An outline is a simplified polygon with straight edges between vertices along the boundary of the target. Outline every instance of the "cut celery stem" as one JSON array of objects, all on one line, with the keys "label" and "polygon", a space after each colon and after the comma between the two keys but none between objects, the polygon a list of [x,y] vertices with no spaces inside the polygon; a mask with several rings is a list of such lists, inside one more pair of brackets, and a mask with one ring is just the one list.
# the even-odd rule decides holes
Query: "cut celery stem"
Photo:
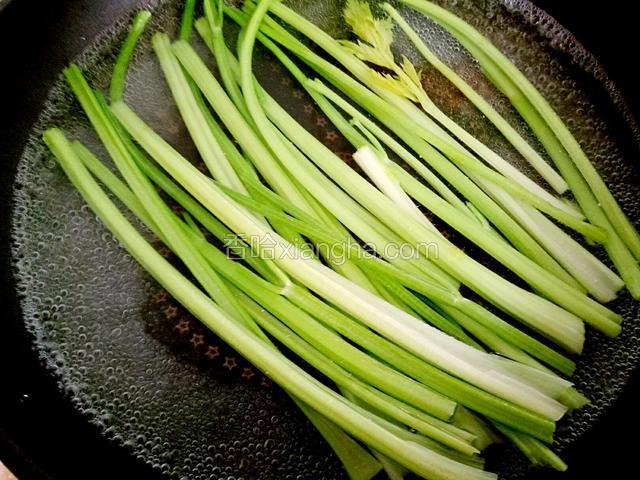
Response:
[{"label": "cut celery stem", "polygon": [[376,476],[384,467],[382,463],[377,460],[364,448],[352,438],[325,417],[306,405],[304,402],[296,401],[297,405],[320,433],[339,458],[350,480],[370,480]]},{"label": "cut celery stem", "polygon": [[[547,293],[559,301],[562,305],[563,302],[567,308],[573,308],[568,306],[565,302],[564,297],[559,295],[560,291],[548,288],[549,284],[544,284],[540,287],[545,290],[546,290],[546,294]],[[333,70],[330,71],[334,74],[335,74],[335,77],[339,77],[338,80],[342,79],[342,83],[341,84],[342,86],[349,85],[349,80],[347,80],[340,76],[341,72]],[[356,88],[354,88],[350,90],[349,89],[349,93],[352,97],[356,97],[362,93],[362,91],[360,87]],[[595,315],[596,319],[595,321],[598,322],[598,313],[596,312],[591,312],[590,315]],[[463,178],[459,178],[460,182],[464,182],[469,180],[467,178],[463,176]],[[401,127],[397,126],[395,121],[393,127],[400,131],[402,130]],[[303,56],[308,59],[310,54],[304,53],[303,52]],[[408,140],[412,138],[412,134],[409,134],[409,138],[405,134],[405,137]],[[447,171],[451,172],[450,168],[442,170],[444,174]],[[549,276],[550,281],[558,281],[553,278],[554,277]],[[537,246],[537,247],[541,249],[541,247],[539,247],[535,241],[531,242]],[[547,253],[543,251],[543,255],[545,255],[550,258],[548,254],[549,253]],[[554,261],[556,260],[551,259],[554,265],[558,264]],[[508,232],[510,230],[500,229],[504,232]],[[515,222],[511,219],[509,219],[509,222],[511,223]],[[583,297],[587,302],[590,301],[586,298],[588,297]],[[373,101],[371,97],[368,97],[369,101]],[[492,217],[495,210],[490,213]],[[323,73],[327,73],[326,68]],[[498,208],[498,211],[502,212],[502,210]],[[296,46],[296,51],[300,51],[299,50]],[[526,245],[521,248],[526,248],[527,246]],[[289,47],[289,43],[285,46]],[[320,64],[323,61],[319,60]],[[365,104],[370,102],[365,101]],[[433,159],[434,157],[435,156],[430,157]],[[568,288],[570,287],[566,287],[564,288]],[[579,307],[580,309],[583,307]],[[612,333],[616,333],[614,332],[612,331]],[[524,230],[521,231],[524,232]],[[315,59],[314,62],[316,61]],[[329,68],[328,66],[327,69]],[[587,309],[589,308],[588,306]]]},{"label": "cut celery stem", "polygon": [[476,436],[475,444],[481,451],[492,444],[497,443],[500,439],[492,429],[482,420],[464,408],[459,408],[456,412],[453,422],[458,426],[472,433]]},{"label": "cut celery stem", "polygon": [[[393,104],[413,121],[412,125],[417,129],[419,135],[444,153],[455,163],[459,164],[464,169],[471,169],[475,173],[491,178],[502,187],[534,204],[538,208],[574,229],[600,240],[604,239],[604,232],[596,226],[586,224],[573,212],[566,211],[570,208],[565,203],[553,198],[553,204],[530,191],[531,187],[525,188],[485,165],[467,151],[461,145],[407,99],[389,90],[369,81],[371,76],[369,67],[351,53],[347,51],[334,39],[310,22],[280,3],[275,3],[270,9],[279,17],[299,30],[319,45],[385,100]],[[473,139],[477,147],[477,141],[468,135],[464,138]],[[518,171],[509,166],[511,172]],[[500,178],[504,180],[502,185]],[[504,165],[504,160],[500,159]]]},{"label": "cut celery stem", "polygon": [[209,328],[225,340],[228,344],[260,369],[269,372],[269,376],[298,398],[316,410],[322,412],[339,426],[373,448],[382,452],[418,474],[441,480],[495,478],[495,476],[461,465],[417,444],[403,440],[387,430],[369,416],[364,414],[351,403],[314,379],[244,327],[232,320],[207,297],[154,250],[129,223],[103,192],[76,156],[70,144],[59,130],[50,130],[45,133],[45,140],[56,156],[68,176],[94,211],[135,259],[174,297]]},{"label": "cut celery stem", "polygon": [[[217,0],[203,0],[206,21],[209,28],[210,36],[207,42],[216,59],[216,65],[220,74],[223,84],[231,100],[247,123],[254,127],[251,117],[248,111],[239,87],[230,68],[228,60],[229,53],[223,34],[223,18],[222,3]],[[213,2],[219,2],[218,8]]]},{"label": "cut celery stem", "polygon": [[186,41],[190,40],[193,24],[193,20],[196,0],[185,0],[182,17],[181,21],[179,34],[179,38]]},{"label": "cut celery stem", "polygon": [[[416,137],[397,122],[391,122],[389,126],[440,173],[478,206],[485,216],[491,220],[519,249],[548,269],[560,276],[569,276],[546,251],[539,246],[520,226],[471,181],[436,150],[423,140]],[[310,63],[312,67],[319,69],[331,81],[357,101],[370,108],[375,107],[372,112],[381,119],[389,118],[399,115],[397,111],[370,92],[363,90],[362,86],[349,77],[310,51],[293,37],[285,37],[283,44]]]},{"label": "cut celery stem", "polygon": [[609,302],[616,298],[618,291],[624,287],[624,282],[613,272],[592,254],[543,215],[532,207],[515,199],[494,185],[491,189],[497,201],[502,204],[510,204],[509,209],[522,225],[526,224],[528,230],[549,253],[553,255],[558,261],[594,298],[603,303]]},{"label": "cut celery stem", "polygon": [[496,428],[513,442],[522,453],[536,466],[547,466],[562,472],[566,471],[568,468],[567,464],[548,447],[537,440],[498,424],[496,424]]},{"label": "cut celery stem", "polygon": [[[393,240],[396,235],[383,225],[367,211],[345,194],[323,175],[319,177],[318,172],[307,172],[316,176],[313,182],[305,181],[301,182],[308,189],[313,189],[314,196],[343,223],[352,231],[383,254],[395,259],[396,263],[405,265],[409,262],[403,262],[398,253],[398,247],[402,242]],[[438,281],[457,289],[458,284],[452,280],[450,276],[421,258],[415,263],[426,274]],[[214,78],[197,57],[187,58],[185,49],[176,44],[176,49],[181,52],[183,60],[189,63],[194,68],[198,68],[208,79]],[[211,83],[203,77],[199,77],[201,87],[212,103],[216,104],[214,91],[208,88]],[[301,153],[286,139],[286,144],[289,148],[287,156],[305,160]],[[191,62],[198,60],[196,64]]]},{"label": "cut celery stem", "polygon": [[[403,188],[415,199],[474,242],[526,281],[532,286],[548,296],[549,288],[541,288],[547,279],[543,280],[541,275],[539,282],[532,282],[530,276],[524,276],[520,269],[527,265],[533,269],[536,265],[513,248],[501,242],[497,242],[490,236],[478,229],[477,225],[473,220],[459,212],[423,186],[413,177],[396,165],[395,170]],[[615,336],[620,333],[619,323],[613,321],[610,310],[585,296],[578,290],[565,288],[554,297],[561,295],[566,297],[573,296],[576,300],[576,306],[572,311],[594,327],[611,336]],[[556,280],[554,288],[563,288]]]},{"label": "cut celery stem", "polygon": [[254,316],[256,322],[273,336],[306,361],[336,382],[339,386],[398,421],[451,448],[467,455],[473,455],[479,451],[465,441],[454,435],[437,427],[419,411],[407,404],[402,403],[378,393],[363,383],[349,378],[347,372],[340,374],[335,372],[340,370],[328,359],[281,323],[276,317],[266,312],[258,305],[250,301],[244,304]]},{"label": "cut celery stem", "polygon": [[[548,102],[516,66],[485,37],[463,20],[442,8],[423,0],[402,0],[403,3],[432,18],[449,30],[476,58],[484,68],[488,60],[505,75],[518,90],[520,94],[525,96],[534,110],[539,114],[554,134],[590,188],[615,230],[636,258],[640,258],[640,235],[626,216],[597,171],[565,124]],[[484,56],[478,57],[475,52],[481,52]],[[565,177],[568,182],[571,180]]]},{"label": "cut celery stem", "polygon": [[[392,207],[389,200],[374,188],[347,165],[339,159],[328,149],[299,125],[275,103],[267,100],[265,106],[275,122],[294,142],[304,149],[305,153],[331,177],[335,179],[341,186],[371,212],[380,218],[408,241],[419,245],[422,240],[438,246],[438,258],[433,259],[439,266],[482,294],[479,287],[487,285],[488,275],[492,275],[496,282],[500,282],[505,288],[512,289],[518,288],[486,269],[470,258],[459,254],[452,258],[446,258],[448,249],[454,246],[435,234],[414,219]],[[587,296],[574,296],[575,306],[567,303],[567,296],[549,288],[550,282],[563,285],[564,290],[571,289],[531,261],[527,268],[532,271],[526,280],[536,282],[536,288],[540,287],[541,291],[566,305],[599,320],[598,312],[591,308],[590,301]],[[483,283],[476,283],[470,268],[460,269],[456,264],[474,262],[473,270],[485,269]],[[302,166],[287,164],[296,178],[304,174]],[[544,332],[552,335],[553,327],[545,322]],[[490,300],[498,305],[494,290],[492,290]],[[303,168],[307,173],[311,170],[309,164]],[[567,347],[575,349],[576,343],[573,347],[565,343]],[[544,279],[541,283],[535,278]],[[535,318],[540,319],[538,311]],[[597,307],[601,305],[593,302]],[[521,262],[527,258],[522,257]],[[557,324],[557,319],[552,323]],[[487,290],[483,288],[485,295]],[[504,302],[504,298],[498,300]]]},{"label": "cut celery stem", "polygon": [[144,10],[140,10],[135,16],[129,32],[117,56],[111,79],[109,94],[111,101],[118,101],[123,98],[125,79],[135,47],[144,31],[148,22],[151,17],[151,12]]},{"label": "cut celery stem", "polygon": [[[423,357],[443,366],[459,375],[488,389],[544,414],[550,418],[556,419],[564,413],[560,404],[524,384],[515,388],[516,380],[509,378],[509,385],[494,375],[471,363],[454,361],[450,356],[459,349],[469,355],[485,355],[425,324],[337,274],[317,261],[303,256],[296,249],[275,233],[264,229],[249,217],[242,215],[241,210],[212,183],[146,125],[125,105],[121,103],[111,106],[114,112],[129,131],[154,157],[166,169],[224,222],[238,232],[262,239],[267,238],[277,265],[320,295],[369,325],[406,346]],[[446,351],[440,343],[447,344]],[[293,248],[294,255],[287,253]]]},{"label": "cut celery stem", "polygon": [[478,93],[461,77],[436,56],[398,11],[389,4],[385,3],[382,8],[391,16],[417,49],[424,59],[434,67],[453,84],[484,114],[512,145],[547,182],[555,191],[561,194],[568,189],[567,183],[535,150],[509,123],[503,116],[492,107],[490,103]]},{"label": "cut celery stem", "polygon": [[[415,170],[428,182],[432,185],[435,190],[451,203],[464,210],[465,206],[455,193],[421,162],[420,162],[398,142],[372,122],[362,115],[356,119],[361,123],[402,159],[413,158],[414,162],[408,161]],[[299,68],[272,42],[262,34],[258,34],[257,38],[271,51],[299,82],[304,89],[309,93],[324,112],[334,124],[339,120],[334,113],[337,113],[330,103],[326,101],[320,92],[315,90],[313,85]],[[210,34],[202,22],[198,21],[197,25],[202,36],[206,38]],[[228,12],[238,23],[244,23],[243,18],[235,15],[236,11],[232,10]],[[361,112],[357,112],[354,117]]]},{"label": "cut celery stem", "polygon": [[[426,160],[445,176],[450,182],[455,182],[465,195],[473,200],[472,206],[483,202],[489,205],[486,201],[488,197],[485,193],[479,190],[477,186],[452,165],[446,166],[446,160],[439,152],[423,141],[414,137],[407,131],[398,126],[395,126],[397,133],[404,137],[415,150],[421,154],[421,158]],[[490,216],[492,221],[509,239],[521,252],[564,281],[570,284],[574,279],[545,251],[534,241],[525,242],[524,237],[529,235],[519,226],[512,231],[513,220],[501,211],[495,211]],[[312,84],[320,91],[348,113],[355,116],[361,121],[366,122],[367,127],[373,129],[375,124],[365,117],[343,99],[318,81],[313,81]],[[419,174],[421,162],[412,155],[401,156]],[[383,133],[378,130],[377,136]]]},{"label": "cut celery stem", "polygon": [[[441,302],[463,309],[480,321],[494,329],[510,341],[514,341],[536,355],[550,363],[556,368],[566,373],[571,373],[574,367],[573,363],[538,343],[480,307],[451,296],[443,291],[444,295],[437,295],[438,287],[431,285],[424,285],[415,278],[396,270],[392,266],[368,256],[364,252],[360,252],[356,246],[349,247],[345,246],[342,255],[348,255],[359,263],[366,271],[374,267],[378,271],[396,278],[400,283],[407,286]],[[290,223],[291,227],[302,233],[315,241],[331,244],[340,249],[343,242],[340,237],[324,233],[322,226],[295,208],[285,206],[284,208],[296,213],[302,220],[297,220],[282,214],[279,210],[247,198],[235,192],[224,190],[230,197],[251,210],[275,219],[284,223]],[[468,340],[460,337],[456,330],[450,330],[447,323],[439,323],[437,327],[466,342]],[[379,278],[377,283],[381,283],[387,287],[394,285],[383,278]],[[413,309],[417,308],[415,303],[408,303]],[[403,301],[408,302],[407,296],[403,296]]]},{"label": "cut celery stem", "polygon": [[173,54],[168,36],[162,33],[157,33],[153,36],[152,43],[166,79],[181,115],[196,146],[205,163],[215,179],[226,185],[231,187],[240,192],[247,193],[244,185],[236,172],[226,158],[220,145],[211,131],[199,105],[191,89],[180,64]]},{"label": "cut celery stem", "polygon": [[[466,300],[462,301],[456,296],[452,297],[445,291],[438,295],[439,288],[432,285],[424,285],[415,278],[396,270],[391,266],[375,259],[362,252],[355,246],[341,248],[343,241],[341,237],[328,233],[312,218],[271,192],[267,195],[265,190],[259,188],[266,203],[253,200],[230,190],[224,190],[231,198],[253,211],[289,224],[291,228],[299,231],[314,241],[332,245],[341,249],[341,255],[350,255],[365,271],[375,267],[374,271],[390,277],[394,277],[396,281],[423,294],[455,309],[461,308],[483,325],[496,332],[508,342],[514,342],[526,351],[543,360],[564,373],[571,374],[575,366],[572,362],[532,339],[486,310]],[[377,277],[377,283],[382,284],[393,292],[416,311],[424,311],[406,295],[401,295],[391,280],[374,273]],[[439,328],[469,344],[468,338],[461,337],[457,330],[451,330],[450,325],[445,322],[435,323]],[[281,208],[297,216],[299,220],[282,213]],[[430,321],[435,321],[428,311],[425,315],[430,316]],[[496,344],[500,340],[492,339],[492,343]]]},{"label": "cut celery stem", "polygon": [[346,398],[350,400],[360,408],[360,412],[367,416],[392,433],[405,440],[414,442],[441,454],[451,459],[469,466],[477,468],[484,468],[484,461],[481,457],[462,454],[433,441],[429,438],[410,431],[372,406],[361,400],[345,390],[343,394]]},{"label": "cut celery stem", "polygon": [[187,266],[209,294],[221,304],[225,310],[243,319],[243,312],[234,301],[218,276],[210,269],[206,267],[200,255],[189,248],[189,242],[182,231],[176,227],[175,221],[169,208],[160,197],[146,177],[139,170],[116,129],[111,122],[109,115],[102,107],[76,65],[72,65],[65,70],[65,75],[72,89],[114,162],[133,191],[140,201],[149,216],[153,216],[155,223],[166,239],[170,247],[177,251]]},{"label": "cut celery stem", "polygon": [[[294,398],[297,404],[331,446],[342,461],[349,474],[354,478],[370,479],[380,468],[368,453],[337,427],[308,406]],[[117,196],[121,201],[163,240],[163,235],[157,228],[136,196],[84,146],[78,142],[74,142],[73,147],[81,160],[99,180]],[[259,328],[250,322],[249,327],[266,341],[268,340]]]}]

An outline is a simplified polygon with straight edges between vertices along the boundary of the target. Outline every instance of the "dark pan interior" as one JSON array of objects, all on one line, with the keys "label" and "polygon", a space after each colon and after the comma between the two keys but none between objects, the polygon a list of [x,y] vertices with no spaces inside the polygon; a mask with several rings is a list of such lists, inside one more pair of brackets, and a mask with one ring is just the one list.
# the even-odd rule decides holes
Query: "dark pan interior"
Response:
[{"label": "dark pan interior", "polygon": [[[203,479],[216,478],[344,478],[340,465],[319,437],[282,392],[171,301],[120,248],[83,203],[40,142],[42,129],[56,124],[104,155],[61,79],[51,90],[18,165],[12,216],[12,256],[24,323],[41,368],[56,386],[62,398],[104,437],[156,471],[177,478]],[[483,31],[523,69],[567,122],[631,218],[640,218],[635,138],[638,132],[620,112],[622,100],[611,93],[602,70],[565,30],[526,1],[444,1],[446,5]],[[576,385],[592,399],[592,404],[561,423],[557,437],[560,452],[583,435],[617,397],[629,379],[640,354],[637,304],[623,294],[614,307],[625,315],[626,324],[620,339],[609,340],[591,331],[575,377]],[[148,42],[144,42],[132,65],[126,99],[158,131],[183,153],[195,159],[196,153],[179,119]],[[266,54],[256,60],[258,75],[265,85],[296,117],[335,149],[347,151],[346,144],[329,127],[298,88]],[[481,76],[470,58],[442,30],[413,14],[410,18],[430,44],[516,124],[521,125],[509,107]],[[485,127],[480,116],[436,74],[425,67],[425,85],[446,112],[507,158],[518,159],[495,132]],[[114,56],[126,31],[128,16],[109,28],[77,58],[95,87],[106,87]],[[344,33],[338,0],[297,0],[292,4],[334,34]],[[529,473],[525,462],[509,448],[499,448],[490,453],[490,467],[510,479],[530,477],[551,478],[551,473]],[[174,33],[180,5],[168,0],[156,6],[150,32],[159,29]],[[399,49],[414,59],[416,54],[400,36]]]}]

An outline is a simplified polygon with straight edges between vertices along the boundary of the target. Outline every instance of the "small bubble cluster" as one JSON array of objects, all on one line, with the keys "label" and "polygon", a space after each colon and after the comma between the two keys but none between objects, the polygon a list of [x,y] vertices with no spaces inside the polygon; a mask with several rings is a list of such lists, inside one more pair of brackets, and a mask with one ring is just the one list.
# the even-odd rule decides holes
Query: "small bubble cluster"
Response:
[{"label": "small bubble cluster", "polygon": [[[55,124],[105,159],[105,153],[61,78],[53,90],[18,166],[13,217],[13,257],[26,322],[43,365],[58,381],[61,393],[109,438],[171,478],[208,479],[325,479],[345,478],[338,461],[289,399],[214,335],[206,330],[170,299],[123,250],[82,201],[39,139],[44,129]],[[566,121],[631,218],[640,218],[637,192],[638,172],[628,152],[638,132],[625,126],[625,105],[593,58],[556,22],[523,0],[489,1],[452,0],[440,2],[481,30],[524,71]],[[614,306],[627,320],[620,339],[610,340],[590,330],[584,355],[579,359],[575,382],[593,403],[560,423],[557,439],[561,451],[593,424],[620,392],[640,358],[640,333],[637,304],[624,294]],[[137,50],[127,82],[126,101],[187,158],[198,159],[170,96],[148,41],[153,30],[176,31],[180,2],[167,1],[158,6],[141,48]],[[401,11],[434,51],[474,86],[534,144],[538,145],[509,104],[484,77],[469,54],[440,27],[408,10]],[[257,73],[277,99],[313,132],[348,160],[349,148],[295,83],[264,55],[256,60]],[[423,84],[436,103],[455,120],[512,162],[520,162],[517,155],[457,91],[425,64]],[[106,88],[116,51],[127,30],[124,18],[77,61],[96,87]],[[337,37],[348,35],[335,0],[295,0],[293,5]],[[520,478],[527,466],[511,447],[494,452],[489,462],[507,478]],[[399,31],[395,48],[416,62],[420,58]]]}]

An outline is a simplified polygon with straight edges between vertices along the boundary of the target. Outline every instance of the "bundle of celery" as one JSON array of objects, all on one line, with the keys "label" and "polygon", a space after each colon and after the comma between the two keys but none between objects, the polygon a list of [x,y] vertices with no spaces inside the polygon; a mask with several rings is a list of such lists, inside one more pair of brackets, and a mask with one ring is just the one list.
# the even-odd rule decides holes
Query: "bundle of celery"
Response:
[{"label": "bundle of celery", "polygon": [[[75,64],[65,70],[66,79],[121,176],[115,174],[78,141],[70,142],[58,128],[46,132],[45,141],[85,200],[129,252],[179,302],[240,353],[283,387],[333,448],[352,479],[370,479],[382,469],[394,480],[410,471],[429,479],[476,479],[496,477],[484,470],[480,452],[503,435],[536,464],[563,470],[567,467],[550,449],[556,422],[571,410],[589,403],[564,377],[573,374],[574,362],[562,352],[581,353],[586,323],[612,337],[620,332],[621,317],[605,306],[625,284],[634,297],[640,295],[639,237],[566,127],[534,87],[486,38],[446,10],[423,0],[401,0],[445,27],[472,53],[493,83],[508,96],[547,150],[558,172],[479,94],[431,51],[398,10],[385,3],[377,19],[366,2],[347,0],[343,17],[358,39],[334,39],[298,13],[275,0],[248,1],[239,9],[204,0],[204,15],[194,25],[216,59],[218,78],[190,45],[195,1],[186,2],[178,41],[156,32],[152,44],[180,115],[209,173],[204,174],[157,134],[121,100],[129,60],[150,15],[140,12],[116,62],[108,101],[90,87]],[[547,182],[545,187],[531,180],[443,113],[423,89],[419,71],[405,58],[397,59],[392,50],[395,23],[422,55],[468,98]],[[353,148],[353,157],[364,177],[305,129],[265,91],[251,69],[257,40],[287,68]],[[468,239],[532,288],[510,281],[463,252],[424,215],[425,210]],[[181,260],[195,280],[187,279],[152,248],[119,211],[103,187],[144,223]],[[622,279],[566,233],[563,226],[605,246]],[[241,26],[236,54],[229,49],[222,32],[225,15]],[[281,353],[273,340],[324,375],[322,383]],[[322,49],[329,58],[318,55],[269,13]],[[310,79],[287,51],[322,78]],[[482,304],[460,291],[462,284],[484,300]],[[182,208],[182,217],[164,199],[168,197]],[[561,197],[569,188],[578,204]]]}]

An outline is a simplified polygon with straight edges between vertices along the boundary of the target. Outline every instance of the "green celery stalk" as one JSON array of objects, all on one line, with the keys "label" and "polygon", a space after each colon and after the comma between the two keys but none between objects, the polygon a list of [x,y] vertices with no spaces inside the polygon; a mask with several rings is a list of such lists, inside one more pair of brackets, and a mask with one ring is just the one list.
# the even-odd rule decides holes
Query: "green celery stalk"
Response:
[{"label": "green celery stalk", "polygon": [[492,107],[490,103],[478,93],[461,77],[434,54],[410,25],[391,4],[385,3],[382,7],[398,25],[424,58],[463,93],[494,125],[512,145],[547,182],[556,192],[563,194],[568,188],[566,181],[551,167],[511,125],[503,116]]},{"label": "green celery stalk", "polygon": [[[470,50],[484,66],[488,59],[510,79],[512,83],[524,95],[554,133],[588,184],[612,225],[636,258],[640,258],[640,236],[628,219],[573,135],[559,116],[535,87],[510,60],[487,39],[463,20],[442,8],[426,0],[400,0],[405,4],[434,19],[454,34],[465,47],[473,46]],[[481,51],[483,56],[478,58],[474,52]],[[570,178],[564,178],[569,182]]]},{"label": "green celery stalk", "polygon": [[117,101],[123,99],[124,85],[128,68],[136,45],[140,37],[143,33],[148,22],[151,17],[151,12],[144,10],[140,10],[136,15],[129,32],[121,49],[117,57],[112,76],[109,94],[111,101]]},{"label": "green celery stalk", "polygon": [[[140,235],[122,215],[91,177],[75,154],[70,144],[59,130],[52,129],[45,132],[45,141],[54,153],[68,176],[94,211],[135,259],[177,300],[206,325],[246,358],[259,368],[268,371],[271,378],[311,407],[325,414],[346,431],[415,472],[422,475],[444,480],[451,480],[463,478],[495,478],[495,476],[453,462],[415,443],[404,441],[381,426],[369,416],[364,415],[349,402],[318,382],[242,326],[233,321],[206,296],[157,253]],[[434,464],[441,468],[434,472]]]},{"label": "green celery stalk", "polygon": [[196,1],[197,0],[185,0],[182,17],[181,21],[179,34],[179,38],[186,41],[190,40],[191,33],[193,25],[193,19]]},{"label": "green celery stalk", "polygon": [[[307,258],[297,253],[292,256],[288,253],[293,247],[275,233],[264,229],[250,218],[243,215],[237,205],[232,202],[208,179],[192,166],[141,121],[126,105],[119,103],[111,107],[130,134],[172,175],[189,189],[204,206],[215,212],[220,219],[234,230],[260,239],[269,238],[269,247],[273,252],[276,264],[299,281],[364,322],[396,339],[423,357],[439,363],[490,390],[503,395],[551,417],[556,417],[562,414],[558,403],[543,395],[523,394],[528,388],[523,386],[516,391],[494,375],[471,364],[462,364],[450,357],[454,350],[464,350],[466,354],[481,355],[476,350],[456,341],[410,316],[342,277],[313,259]],[[442,341],[448,345],[447,351],[438,346]]]}]

